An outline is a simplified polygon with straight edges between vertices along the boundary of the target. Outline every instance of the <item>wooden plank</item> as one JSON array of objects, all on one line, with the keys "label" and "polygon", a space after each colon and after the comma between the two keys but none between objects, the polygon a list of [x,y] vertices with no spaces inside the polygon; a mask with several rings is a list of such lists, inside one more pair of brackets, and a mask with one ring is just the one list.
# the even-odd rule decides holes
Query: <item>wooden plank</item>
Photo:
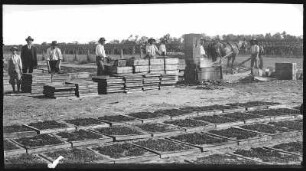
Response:
[{"label": "wooden plank", "polygon": [[12,144],[16,146],[17,148],[18,149],[6,150],[4,148],[4,157],[17,155],[24,154],[26,153],[26,149],[21,146],[17,143],[16,143],[13,141],[9,139],[5,139],[7,142]]}]

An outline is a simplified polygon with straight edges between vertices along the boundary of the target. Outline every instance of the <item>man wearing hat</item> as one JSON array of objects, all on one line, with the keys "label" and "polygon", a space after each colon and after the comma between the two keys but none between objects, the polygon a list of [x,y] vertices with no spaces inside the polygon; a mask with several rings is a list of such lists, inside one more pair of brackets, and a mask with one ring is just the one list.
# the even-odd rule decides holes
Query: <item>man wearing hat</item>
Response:
[{"label": "man wearing hat", "polygon": [[17,82],[17,92],[20,92],[21,79],[22,69],[22,62],[21,58],[17,53],[18,49],[17,47],[13,47],[9,50],[11,50],[12,54],[8,61],[8,73],[10,77],[9,83],[12,85],[13,92],[15,92],[15,85]]},{"label": "man wearing hat", "polygon": [[49,73],[50,72],[58,72],[60,71],[61,61],[63,59],[61,51],[57,46],[57,41],[52,41],[51,45],[52,46],[47,49],[47,57],[46,59]]},{"label": "man wearing hat", "polygon": [[159,47],[159,51],[160,51],[162,56],[166,56],[167,50],[166,51],[166,47],[165,43],[166,45],[166,41],[167,40],[163,39],[162,38],[161,43]]},{"label": "man wearing hat", "polygon": [[156,53],[160,55],[160,53],[158,49],[155,44],[156,40],[152,38],[151,37],[148,41],[148,45],[146,47],[146,57],[149,58],[156,58]]},{"label": "man wearing hat", "polygon": [[35,40],[30,36],[28,36],[25,40],[27,41],[27,45],[24,45],[21,50],[21,58],[23,66],[23,73],[27,73],[27,72],[31,73],[33,72],[33,68],[36,68],[37,66],[37,51],[36,47],[33,46],[32,43]]},{"label": "man wearing hat", "polygon": [[107,74],[105,66],[106,61],[107,63],[108,57],[106,55],[104,47],[105,43],[105,41],[106,41],[104,37],[101,37],[98,42],[98,45],[96,47],[96,52],[95,50],[96,56],[97,73],[98,77],[100,75],[105,75]]},{"label": "man wearing hat", "polygon": [[251,46],[250,50],[251,54],[251,75],[255,74],[253,73],[254,68],[258,68],[259,53],[260,49],[258,45],[258,41],[256,39],[252,39],[250,42]]}]

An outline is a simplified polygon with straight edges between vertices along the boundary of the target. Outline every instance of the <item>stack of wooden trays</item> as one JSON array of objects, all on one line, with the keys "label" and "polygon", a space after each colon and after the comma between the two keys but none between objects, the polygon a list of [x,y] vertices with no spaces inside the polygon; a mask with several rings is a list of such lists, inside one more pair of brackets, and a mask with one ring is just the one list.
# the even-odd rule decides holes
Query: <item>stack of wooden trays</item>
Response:
[{"label": "stack of wooden trays", "polygon": [[91,81],[79,79],[73,79],[75,80],[67,81],[66,80],[65,84],[70,84],[75,86],[76,88],[76,95],[79,97],[90,95],[97,95],[98,93],[98,83]]},{"label": "stack of wooden trays", "polygon": [[143,91],[150,90],[156,90],[156,89],[160,90],[161,81],[160,79],[161,75],[159,74],[146,74],[145,76],[144,74],[143,83]]},{"label": "stack of wooden trays", "polygon": [[178,75],[179,71],[179,59],[177,58],[166,58],[164,59],[165,67],[165,74]]},{"label": "stack of wooden trays", "polygon": [[116,66],[111,66],[109,69],[111,70],[109,71],[111,75],[114,74],[126,74],[133,73],[133,67],[129,66],[122,66],[124,67]]},{"label": "stack of wooden trays", "polygon": [[132,66],[133,68],[133,73],[142,74],[148,73],[149,71],[149,60],[147,59],[129,59],[127,62],[127,66]]},{"label": "stack of wooden trays", "polygon": [[164,74],[165,72],[165,61],[163,60],[166,60],[161,58],[159,59],[150,59],[149,62],[149,72],[155,74]]},{"label": "stack of wooden trays", "polygon": [[62,82],[63,83],[70,80],[70,75],[68,74],[51,74],[51,82]]},{"label": "stack of wooden trays", "polygon": [[132,75],[126,75],[124,76],[125,86],[125,92],[128,93],[138,92],[142,92],[143,86],[144,86],[143,81],[143,75],[141,74],[134,74]]},{"label": "stack of wooden trays", "polygon": [[10,77],[9,77],[8,73],[4,70],[3,71],[3,86],[9,86],[10,85],[9,82]]},{"label": "stack of wooden trays", "polygon": [[161,76],[161,86],[170,86],[176,84],[178,80],[178,75],[173,75],[165,74]]},{"label": "stack of wooden trays", "polygon": [[76,88],[74,84],[55,83],[54,83],[48,83],[50,84],[46,84],[43,88],[43,94],[48,97],[56,98],[61,97],[72,97],[76,96],[77,92],[76,93]]},{"label": "stack of wooden trays", "polygon": [[119,76],[115,77],[103,76],[93,76],[92,79],[93,81],[98,83],[98,94],[102,94],[119,93],[124,93],[125,91],[124,86],[124,82],[125,84],[123,77]]}]

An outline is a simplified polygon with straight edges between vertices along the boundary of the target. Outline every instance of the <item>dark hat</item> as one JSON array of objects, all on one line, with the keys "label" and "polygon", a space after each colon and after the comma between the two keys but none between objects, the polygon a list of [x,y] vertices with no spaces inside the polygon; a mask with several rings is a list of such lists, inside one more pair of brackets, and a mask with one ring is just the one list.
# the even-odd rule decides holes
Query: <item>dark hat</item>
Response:
[{"label": "dark hat", "polygon": [[10,50],[13,51],[18,51],[18,48],[16,47],[11,47]]},{"label": "dark hat", "polygon": [[103,37],[101,37],[98,42],[106,41],[107,40]]},{"label": "dark hat", "polygon": [[29,40],[34,41],[34,39],[30,36],[29,36],[24,40],[28,41]]},{"label": "dark hat", "polygon": [[57,46],[57,44],[58,46],[57,41],[52,41],[51,46]]},{"label": "dark hat", "polygon": [[157,41],[153,38],[151,38],[147,41],[150,42],[155,42]]}]

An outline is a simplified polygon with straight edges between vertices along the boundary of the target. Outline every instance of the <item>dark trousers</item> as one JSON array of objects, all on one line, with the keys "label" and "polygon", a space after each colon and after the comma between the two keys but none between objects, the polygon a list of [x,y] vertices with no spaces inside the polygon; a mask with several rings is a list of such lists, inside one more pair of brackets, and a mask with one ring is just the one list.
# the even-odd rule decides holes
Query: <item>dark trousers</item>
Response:
[{"label": "dark trousers", "polygon": [[166,54],[167,53],[163,52],[162,51],[161,56],[166,56]]},{"label": "dark trousers", "polygon": [[96,55],[96,59],[97,71],[97,76],[104,75],[106,75],[107,74],[106,69],[104,65],[104,61],[101,57],[97,56]]},{"label": "dark trousers", "polygon": [[49,61],[50,68],[51,72],[59,72],[59,69],[56,65],[58,61],[59,60],[54,60],[56,61]]},{"label": "dark trousers", "polygon": [[27,73],[33,73],[33,66],[23,66],[22,72],[25,73],[29,72]]}]

